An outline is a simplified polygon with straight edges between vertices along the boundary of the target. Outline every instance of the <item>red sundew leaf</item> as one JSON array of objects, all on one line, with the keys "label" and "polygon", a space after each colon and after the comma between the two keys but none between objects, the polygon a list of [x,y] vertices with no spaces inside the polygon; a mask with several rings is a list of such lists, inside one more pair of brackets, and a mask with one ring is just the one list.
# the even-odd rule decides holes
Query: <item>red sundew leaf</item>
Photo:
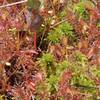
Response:
[{"label": "red sundew leaf", "polygon": [[[23,28],[23,24],[21,20],[17,19],[15,21],[15,25],[16,29],[21,30]],[[20,21],[21,21],[21,22],[20,23]]]},{"label": "red sundew leaf", "polygon": [[91,16],[96,19],[100,19],[100,14],[98,9],[96,7],[95,9],[91,9],[90,12]]},{"label": "red sundew leaf", "polygon": [[5,0],[0,0],[1,5],[4,1]]},{"label": "red sundew leaf", "polygon": [[80,18],[79,23],[82,25],[86,24],[84,20],[82,18],[81,20]]},{"label": "red sundew leaf", "polygon": [[62,76],[63,78],[70,79],[72,75],[72,72],[70,71],[65,71]]},{"label": "red sundew leaf", "polygon": [[4,31],[4,29],[5,29],[3,25],[0,25],[0,32]]},{"label": "red sundew leaf", "polygon": [[14,89],[11,90],[11,91],[13,95],[14,96],[18,97],[19,95],[19,94],[18,90]]},{"label": "red sundew leaf", "polygon": [[[100,10],[100,2],[97,3],[97,8]],[[100,11],[99,11],[99,12],[100,12]]]},{"label": "red sundew leaf", "polygon": [[76,94],[73,98],[73,100],[79,100],[78,96]]},{"label": "red sundew leaf", "polygon": [[[62,46],[61,48],[60,44],[55,44],[57,45],[50,45],[49,48],[50,53],[52,53],[57,60],[61,60],[63,57]],[[64,39],[63,38],[63,40],[64,40]]]},{"label": "red sundew leaf", "polygon": [[24,53],[29,55],[33,54],[37,54],[39,53],[34,50],[28,50],[22,51],[21,49],[20,53]]},{"label": "red sundew leaf", "polygon": [[100,19],[100,14],[98,10],[96,9],[94,9],[94,15],[96,19]]},{"label": "red sundew leaf", "polygon": [[62,53],[61,49],[62,49],[60,45],[56,45],[55,47],[54,56],[57,57],[55,58],[59,60],[62,59]]},{"label": "red sundew leaf", "polygon": [[37,73],[36,75],[36,79],[40,80],[41,82],[43,80],[43,76],[42,73]]},{"label": "red sundew leaf", "polygon": [[34,82],[29,80],[28,80],[27,84],[28,88],[29,88],[33,91],[35,91],[35,86],[36,86]]},{"label": "red sundew leaf", "polygon": [[98,46],[100,49],[100,40],[95,41],[94,44],[93,42],[94,46]]},{"label": "red sundew leaf", "polygon": [[71,11],[73,10],[68,9],[66,17],[70,20],[68,21],[74,21],[75,20],[75,16],[73,12]]},{"label": "red sundew leaf", "polygon": [[35,88],[35,84],[32,82],[31,81],[29,85],[30,87],[34,92]]},{"label": "red sundew leaf", "polygon": [[88,34],[89,41],[90,40],[95,37],[100,35],[100,31],[95,25],[91,24],[88,29],[89,36]]},{"label": "red sundew leaf", "polygon": [[65,71],[62,75],[60,82],[61,85],[64,85],[65,83],[69,83],[68,82],[72,77],[72,72],[68,71]]},{"label": "red sundew leaf", "polygon": [[99,78],[94,81],[98,84],[100,84],[100,78]]},{"label": "red sundew leaf", "polygon": [[98,57],[97,58],[97,62],[100,66],[100,56]]},{"label": "red sundew leaf", "polygon": [[13,95],[13,96],[18,97],[19,97],[23,100],[30,100],[30,93],[26,93],[29,92],[23,88],[19,86],[20,87],[14,88],[13,87],[11,91]]},{"label": "red sundew leaf", "polygon": [[87,56],[89,60],[93,55],[94,53],[94,48],[90,48],[92,49],[88,52]]}]

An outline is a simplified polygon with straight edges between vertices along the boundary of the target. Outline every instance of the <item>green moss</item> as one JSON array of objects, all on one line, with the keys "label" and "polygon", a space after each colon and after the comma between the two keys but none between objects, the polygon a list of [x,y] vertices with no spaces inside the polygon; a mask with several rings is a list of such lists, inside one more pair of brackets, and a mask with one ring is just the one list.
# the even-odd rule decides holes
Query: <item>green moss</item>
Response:
[{"label": "green moss", "polygon": [[47,37],[50,42],[55,43],[59,43],[60,42],[60,38],[64,35],[68,37],[70,40],[74,41],[76,38],[73,32],[73,28],[70,23],[66,22],[63,23],[57,26],[54,30],[50,31],[51,32],[47,35],[49,36]]}]

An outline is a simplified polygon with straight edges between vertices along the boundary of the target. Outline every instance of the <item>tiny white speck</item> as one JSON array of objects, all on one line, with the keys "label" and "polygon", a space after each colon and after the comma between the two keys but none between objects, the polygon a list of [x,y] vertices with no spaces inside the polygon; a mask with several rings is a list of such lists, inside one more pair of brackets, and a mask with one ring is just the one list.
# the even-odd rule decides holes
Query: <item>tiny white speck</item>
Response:
[{"label": "tiny white speck", "polygon": [[43,27],[46,25],[42,24]]},{"label": "tiny white speck", "polygon": [[11,63],[7,62],[6,63],[7,66],[11,66]]},{"label": "tiny white speck", "polygon": [[48,13],[51,14],[54,12],[51,10],[49,10]]}]

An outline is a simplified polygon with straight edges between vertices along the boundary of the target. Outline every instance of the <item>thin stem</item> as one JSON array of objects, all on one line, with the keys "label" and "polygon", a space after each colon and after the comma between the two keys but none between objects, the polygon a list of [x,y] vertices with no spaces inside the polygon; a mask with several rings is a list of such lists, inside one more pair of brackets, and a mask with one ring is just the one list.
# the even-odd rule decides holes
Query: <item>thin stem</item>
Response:
[{"label": "thin stem", "polygon": [[45,27],[41,38],[39,46],[40,47],[42,43],[45,33],[46,29],[46,24]]},{"label": "thin stem", "polygon": [[34,41],[33,39],[34,43],[34,48],[36,51],[37,47],[37,34],[35,30],[34,35]]}]

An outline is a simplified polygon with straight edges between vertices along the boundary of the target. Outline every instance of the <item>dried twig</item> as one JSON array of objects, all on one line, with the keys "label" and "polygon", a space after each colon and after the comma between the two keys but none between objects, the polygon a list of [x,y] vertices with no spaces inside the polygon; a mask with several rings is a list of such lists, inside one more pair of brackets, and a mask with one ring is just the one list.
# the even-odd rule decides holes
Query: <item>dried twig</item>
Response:
[{"label": "dried twig", "polygon": [[72,86],[79,88],[90,89],[96,89],[100,90],[100,86],[86,86],[78,84],[76,85],[69,85]]},{"label": "dried twig", "polygon": [[59,22],[50,27],[51,29],[57,26],[62,23],[67,21],[67,19],[63,19],[65,20],[62,20]]},{"label": "dried twig", "polygon": [[28,1],[29,0],[21,0],[23,1],[16,2],[9,4],[7,4],[0,6],[0,8],[3,8],[13,6],[15,5],[24,3]]}]

